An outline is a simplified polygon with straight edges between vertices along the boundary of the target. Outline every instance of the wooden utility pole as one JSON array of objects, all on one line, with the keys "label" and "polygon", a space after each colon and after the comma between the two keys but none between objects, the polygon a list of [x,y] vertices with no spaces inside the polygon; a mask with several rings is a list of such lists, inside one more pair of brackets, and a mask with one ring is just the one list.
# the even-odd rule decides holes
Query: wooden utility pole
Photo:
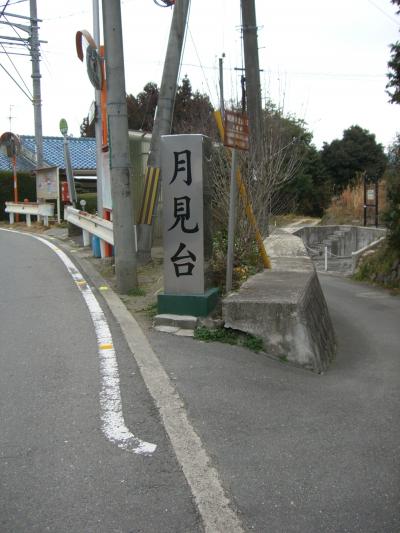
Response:
[{"label": "wooden utility pole", "polygon": [[247,96],[247,109],[249,122],[250,142],[250,153],[252,164],[256,167],[260,165],[263,159],[263,119],[260,80],[258,45],[255,0],[241,0],[242,25],[245,67],[246,90]]},{"label": "wooden utility pole", "polygon": [[137,287],[136,247],[135,245],[134,228],[133,202],[131,196],[132,189],[131,184],[127,112],[122,34],[121,11],[120,0],[102,0],[103,22],[106,60],[107,110],[109,129],[110,165],[113,223],[115,254],[115,271],[118,290],[124,293]]}]

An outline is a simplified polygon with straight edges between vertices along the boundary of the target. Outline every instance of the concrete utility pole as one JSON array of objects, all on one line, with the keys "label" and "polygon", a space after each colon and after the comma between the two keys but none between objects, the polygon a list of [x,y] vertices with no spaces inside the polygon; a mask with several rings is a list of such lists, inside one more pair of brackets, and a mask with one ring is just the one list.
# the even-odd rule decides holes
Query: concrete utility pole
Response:
[{"label": "concrete utility pole", "polygon": [[[103,186],[102,163],[102,128],[101,105],[101,91],[97,89],[95,91],[95,105],[96,109],[95,114],[95,127],[96,149],[96,162],[97,184],[97,206],[98,216],[103,217],[103,197],[102,190]],[[93,36],[99,52],[100,52],[100,23],[99,4],[99,0],[93,0],[92,4],[93,10]]]},{"label": "concrete utility pole", "polygon": [[31,21],[30,44],[30,48],[32,64],[33,95],[34,121],[36,147],[37,163],[37,168],[43,168],[43,144],[42,125],[41,102],[41,90],[40,81],[41,77],[40,70],[40,57],[38,33],[38,24],[36,0],[30,0],[30,17]]},{"label": "concrete utility pole", "polygon": [[[160,139],[162,135],[170,134],[171,130],[175,98],[180,65],[190,0],[176,0],[171,25],[160,90],[156,114],[153,129],[147,166],[154,168],[160,168]],[[138,239],[139,259],[142,263],[151,260],[152,229],[152,224],[138,223]],[[156,203],[153,211],[156,212]]]},{"label": "concrete utility pole", "polygon": [[255,5],[255,0],[241,0],[241,6],[243,30],[243,37],[247,101],[247,109],[249,122],[250,142],[250,154],[253,164],[257,166],[262,163],[263,155],[263,131],[262,108],[258,48],[257,29]]},{"label": "concrete utility pole", "polygon": [[107,109],[109,130],[111,189],[113,208],[113,221],[115,256],[115,268],[117,285],[119,292],[127,292],[137,286],[136,250],[134,232],[133,202],[131,196],[132,189],[131,184],[127,111],[125,81],[120,0],[102,0],[103,22],[106,62],[107,100]]}]

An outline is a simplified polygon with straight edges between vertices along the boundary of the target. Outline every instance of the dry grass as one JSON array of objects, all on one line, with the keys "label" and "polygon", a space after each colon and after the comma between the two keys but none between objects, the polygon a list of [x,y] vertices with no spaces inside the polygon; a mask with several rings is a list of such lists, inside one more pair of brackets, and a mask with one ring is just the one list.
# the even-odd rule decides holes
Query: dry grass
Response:
[{"label": "dry grass", "polygon": [[[344,190],[340,196],[333,199],[323,218],[323,224],[328,224],[332,223],[339,224],[347,224],[362,225],[364,218],[364,190],[363,183],[359,182],[356,186],[349,186]],[[379,203],[379,213],[382,213],[386,208],[386,184],[384,180],[379,183],[378,199]],[[369,211],[368,215],[372,217],[373,207]]]}]

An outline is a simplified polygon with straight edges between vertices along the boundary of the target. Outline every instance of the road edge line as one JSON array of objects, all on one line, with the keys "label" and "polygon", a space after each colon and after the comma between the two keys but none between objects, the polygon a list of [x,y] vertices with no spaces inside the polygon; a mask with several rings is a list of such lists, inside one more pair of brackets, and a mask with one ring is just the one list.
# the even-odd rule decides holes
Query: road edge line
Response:
[{"label": "road edge line", "polygon": [[77,260],[86,274],[97,287],[107,285],[108,290],[100,292],[114,317],[119,324],[134,358],[140,370],[145,384],[159,411],[163,424],[171,442],[174,451],[193,495],[207,533],[243,533],[244,529],[235,511],[231,508],[230,501],[226,495],[218,474],[199,437],[188,418],[184,403],[173,385],[139,324],[126,307],[120,298],[94,268],[87,259],[74,255],[73,259]]}]

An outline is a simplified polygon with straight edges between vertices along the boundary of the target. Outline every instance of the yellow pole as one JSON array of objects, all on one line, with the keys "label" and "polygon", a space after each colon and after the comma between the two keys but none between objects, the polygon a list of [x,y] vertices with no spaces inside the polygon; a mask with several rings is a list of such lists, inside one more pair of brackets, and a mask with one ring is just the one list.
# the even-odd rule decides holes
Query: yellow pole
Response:
[{"label": "yellow pole", "polygon": [[[271,267],[271,261],[266,251],[262,237],[258,228],[257,222],[246,189],[245,185],[242,178],[240,168],[238,168],[236,174],[236,178],[238,189],[242,199],[247,217],[254,230],[257,244],[263,263],[264,267],[270,269]],[[216,111],[214,114],[219,132],[222,140],[224,139],[224,127],[220,111]]]}]

